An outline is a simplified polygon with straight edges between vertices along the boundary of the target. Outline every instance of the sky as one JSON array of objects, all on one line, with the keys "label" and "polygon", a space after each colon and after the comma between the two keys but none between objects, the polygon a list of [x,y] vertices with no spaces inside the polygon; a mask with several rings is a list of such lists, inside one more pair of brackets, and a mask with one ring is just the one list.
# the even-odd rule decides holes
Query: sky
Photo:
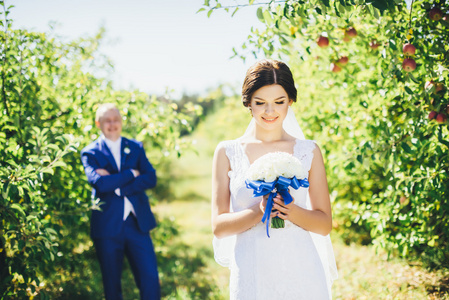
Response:
[{"label": "sky", "polygon": [[[183,93],[196,94],[204,94],[208,88],[212,88],[221,83],[229,83],[241,88],[246,71],[256,60],[250,56],[245,63],[239,58],[230,59],[233,47],[239,49],[250,33],[251,26],[262,27],[256,16],[256,7],[243,7],[233,16],[223,10],[215,10],[209,19],[205,12],[196,13],[202,6],[204,0],[76,0],[5,0],[6,4],[16,6],[11,9],[10,16],[13,20],[13,27],[43,32],[50,31],[50,22],[56,22],[55,33],[69,40],[81,37],[92,36],[103,26],[106,30],[106,42],[102,46],[100,51],[108,56],[113,62],[115,69],[112,79],[116,88],[130,89],[137,88],[147,93],[160,95],[165,93],[168,88],[175,97]],[[226,0],[222,3],[234,3]]]}]

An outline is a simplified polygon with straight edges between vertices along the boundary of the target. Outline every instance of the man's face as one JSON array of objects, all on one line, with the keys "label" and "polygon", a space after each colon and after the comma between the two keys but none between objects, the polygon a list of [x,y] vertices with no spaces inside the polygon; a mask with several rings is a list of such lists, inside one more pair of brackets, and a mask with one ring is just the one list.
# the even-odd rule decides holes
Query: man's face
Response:
[{"label": "man's face", "polygon": [[110,109],[104,113],[102,117],[100,117],[99,121],[96,122],[97,127],[99,127],[106,138],[113,141],[117,140],[120,137],[122,129],[122,119],[120,114],[118,110],[116,109]]}]

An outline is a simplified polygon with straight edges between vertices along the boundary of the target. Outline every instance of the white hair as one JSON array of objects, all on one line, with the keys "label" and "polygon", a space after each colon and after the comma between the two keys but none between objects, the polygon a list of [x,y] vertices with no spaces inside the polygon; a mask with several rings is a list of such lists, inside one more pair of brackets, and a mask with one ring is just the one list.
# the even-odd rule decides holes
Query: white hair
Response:
[{"label": "white hair", "polygon": [[117,107],[114,103],[104,103],[99,106],[96,112],[95,122],[99,122],[100,118],[103,117],[103,116],[107,111],[112,110],[116,110],[120,113]]}]

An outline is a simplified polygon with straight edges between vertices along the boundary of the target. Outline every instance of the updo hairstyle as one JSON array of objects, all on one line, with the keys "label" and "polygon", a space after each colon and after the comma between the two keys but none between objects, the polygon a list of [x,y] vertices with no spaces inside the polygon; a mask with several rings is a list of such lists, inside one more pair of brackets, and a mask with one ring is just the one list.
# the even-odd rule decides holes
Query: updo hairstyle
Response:
[{"label": "updo hairstyle", "polygon": [[297,92],[292,74],[288,66],[281,61],[265,59],[267,60],[262,60],[256,63],[248,69],[242,88],[242,101],[245,108],[250,106],[252,95],[259,89],[267,85],[278,84],[282,86],[288,95],[290,99],[296,102]]}]

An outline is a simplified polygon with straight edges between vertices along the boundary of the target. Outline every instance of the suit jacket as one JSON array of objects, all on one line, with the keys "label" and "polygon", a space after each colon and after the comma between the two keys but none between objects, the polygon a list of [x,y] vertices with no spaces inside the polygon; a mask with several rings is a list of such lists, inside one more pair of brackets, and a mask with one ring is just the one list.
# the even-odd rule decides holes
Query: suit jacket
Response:
[{"label": "suit jacket", "polygon": [[[81,151],[81,158],[88,181],[92,185],[93,189],[92,193],[94,198],[100,198],[101,204],[101,211],[96,210],[92,211],[91,222],[91,234],[92,238],[114,237],[119,233],[123,225],[124,203],[124,195],[128,198],[134,207],[139,227],[142,232],[148,232],[156,226],[156,222],[153,214],[150,208],[149,200],[145,192],[146,189],[153,188],[156,184],[156,174],[155,170],[147,159],[142,143],[130,139],[122,138],[121,145],[121,164],[119,172],[113,156],[106,144],[103,138],[100,137]],[[96,173],[95,169],[105,169],[111,174],[103,177]],[[140,174],[138,177],[134,177],[131,169],[139,170]],[[115,192],[116,188],[120,188],[120,197]]]}]

